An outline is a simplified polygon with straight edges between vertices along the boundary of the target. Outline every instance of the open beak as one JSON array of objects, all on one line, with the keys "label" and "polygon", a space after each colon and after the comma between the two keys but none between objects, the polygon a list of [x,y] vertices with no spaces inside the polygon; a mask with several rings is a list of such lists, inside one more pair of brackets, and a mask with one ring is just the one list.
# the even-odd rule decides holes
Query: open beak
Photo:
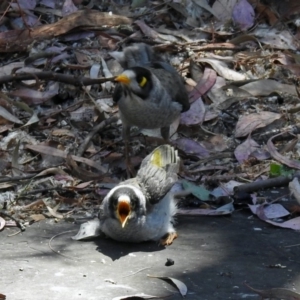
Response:
[{"label": "open beak", "polygon": [[130,82],[130,80],[126,75],[122,74],[118,76],[115,78],[115,81],[128,85]]},{"label": "open beak", "polygon": [[131,211],[130,204],[126,201],[120,201],[118,204],[117,210],[118,214],[118,217],[120,221],[122,228],[124,228],[126,224],[129,217]]}]

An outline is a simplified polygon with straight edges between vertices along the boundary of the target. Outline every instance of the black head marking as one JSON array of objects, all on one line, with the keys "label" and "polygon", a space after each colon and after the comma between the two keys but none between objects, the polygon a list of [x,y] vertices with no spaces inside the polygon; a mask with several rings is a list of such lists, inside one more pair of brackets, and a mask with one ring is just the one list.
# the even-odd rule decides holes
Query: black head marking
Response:
[{"label": "black head marking", "polygon": [[120,100],[122,96],[124,91],[123,92],[123,88],[121,84],[119,82],[117,85],[116,83],[115,89],[113,95],[113,101],[116,103]]},{"label": "black head marking", "polygon": [[130,205],[132,210],[134,210],[139,209],[140,205],[140,203],[139,199],[134,191],[130,188],[124,187],[119,187],[121,188],[117,188],[110,197],[109,202],[109,209],[112,215],[110,216],[116,218],[115,213],[114,213],[117,207],[119,197],[126,195],[127,196],[130,198]]},{"label": "black head marking", "polygon": [[140,85],[140,91],[135,91],[135,95],[136,93],[140,98],[145,99],[148,97],[153,87],[152,75],[150,71],[146,68],[142,67],[133,67],[129,69],[131,70],[136,74],[136,78],[139,85],[140,84],[144,82],[144,84]]}]

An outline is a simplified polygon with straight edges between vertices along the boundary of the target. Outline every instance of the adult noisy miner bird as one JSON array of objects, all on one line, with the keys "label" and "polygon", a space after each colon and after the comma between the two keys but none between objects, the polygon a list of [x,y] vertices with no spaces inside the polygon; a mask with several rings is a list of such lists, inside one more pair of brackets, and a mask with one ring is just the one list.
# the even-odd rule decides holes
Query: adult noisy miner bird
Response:
[{"label": "adult noisy miner bird", "polygon": [[143,129],[151,129],[160,128],[163,139],[168,141],[170,132],[170,125],[179,117],[181,112],[187,111],[190,107],[188,95],[184,85],[184,80],[173,67],[156,54],[151,47],[145,44],[137,44],[126,48],[117,58],[121,64],[125,69],[122,73],[114,79],[117,83],[114,91],[113,100],[118,104],[120,117],[122,121],[122,135],[125,142],[125,154],[128,162],[128,143],[131,127],[136,126]]},{"label": "adult noisy miner bird", "polygon": [[135,243],[152,240],[159,241],[163,245],[170,245],[177,236],[176,232],[173,226],[174,218],[176,211],[176,205],[171,188],[178,179],[177,174],[179,170],[180,160],[177,152],[172,146],[165,144],[154,149],[142,162],[136,177],[122,182],[112,189],[103,200],[99,214],[100,224],[99,228],[105,235],[115,240],[125,242],[135,242]]}]

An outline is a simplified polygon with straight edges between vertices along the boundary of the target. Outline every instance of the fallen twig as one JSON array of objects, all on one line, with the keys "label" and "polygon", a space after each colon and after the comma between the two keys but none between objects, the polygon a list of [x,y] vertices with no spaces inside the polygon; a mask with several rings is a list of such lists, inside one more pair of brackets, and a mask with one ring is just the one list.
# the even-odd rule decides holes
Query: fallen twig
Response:
[{"label": "fallen twig", "polygon": [[53,236],[49,241],[48,244],[49,248],[55,253],[66,258],[74,260],[77,259],[77,260],[81,260],[80,258],[68,256],[59,252],[52,248],[51,242],[52,242],[54,238],[60,236],[60,235],[72,232],[74,232],[74,230],[68,230],[70,231],[66,231]]},{"label": "fallen twig", "polygon": [[118,121],[118,116],[113,116],[103,121],[94,127],[92,131],[88,134],[83,142],[80,146],[77,153],[77,156],[81,157],[87,148],[90,141],[96,133],[97,133],[102,129],[109,125]]},{"label": "fallen twig", "polygon": [[267,179],[265,180],[258,181],[245,184],[234,187],[234,191],[235,193],[242,192],[249,193],[257,191],[274,187],[281,187],[289,185],[287,184],[294,178],[291,176],[279,176],[281,177]]},{"label": "fallen twig", "polygon": [[26,228],[22,223],[12,216],[8,214],[2,210],[0,210],[0,215],[7,217],[11,219],[16,222],[17,227],[21,229],[21,231],[25,231]]},{"label": "fallen twig", "polygon": [[43,71],[45,72],[27,73],[20,73],[12,75],[8,75],[0,77],[0,84],[2,84],[10,82],[15,82],[33,79],[37,79],[61,82],[63,83],[70,84],[77,86],[86,86],[96,84],[100,84],[106,82],[115,80],[114,79],[114,77],[108,78],[100,78],[94,79],[87,77],[81,77],[64,74],[48,71]]}]

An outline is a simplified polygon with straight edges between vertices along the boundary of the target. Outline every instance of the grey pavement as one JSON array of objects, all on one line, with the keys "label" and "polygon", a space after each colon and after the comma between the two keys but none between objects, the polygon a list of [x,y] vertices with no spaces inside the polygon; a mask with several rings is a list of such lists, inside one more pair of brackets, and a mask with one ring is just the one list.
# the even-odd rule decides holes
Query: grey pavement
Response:
[{"label": "grey pavement", "polygon": [[[70,238],[77,233],[79,225],[63,221],[56,223],[51,219],[31,225],[21,234],[9,237],[12,233],[16,232],[17,228],[8,228],[0,233],[0,247],[1,251],[0,270],[1,274],[0,293],[5,294],[8,300],[22,300],[103,299],[109,300],[118,296],[142,293],[159,296],[159,299],[183,299],[176,288],[171,284],[160,279],[146,277],[149,275],[173,277],[187,284],[188,292],[185,299],[217,300],[232,299],[260,299],[258,295],[243,285],[244,280],[254,288],[267,289],[274,287],[284,287],[300,291],[300,245],[299,232],[274,227],[261,221],[244,211],[237,211],[230,217],[195,217],[179,216],[177,227],[179,236],[171,246],[164,248],[152,242],[137,244],[122,243],[103,238],[87,241],[74,241]],[[168,267],[164,265],[168,257],[176,263]],[[49,242],[52,236],[51,247],[62,255],[54,252],[49,248]]]}]

